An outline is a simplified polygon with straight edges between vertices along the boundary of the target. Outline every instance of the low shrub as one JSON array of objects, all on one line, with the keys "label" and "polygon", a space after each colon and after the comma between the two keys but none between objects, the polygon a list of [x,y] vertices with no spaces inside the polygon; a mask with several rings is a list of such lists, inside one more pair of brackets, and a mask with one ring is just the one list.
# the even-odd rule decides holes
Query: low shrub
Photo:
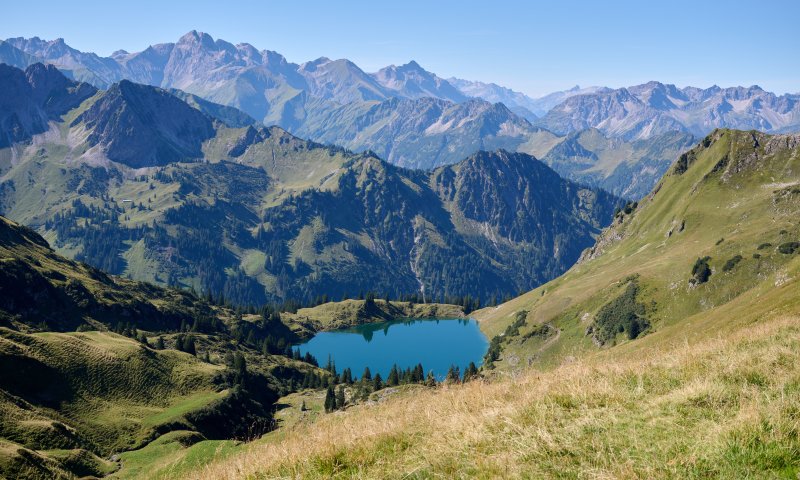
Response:
[{"label": "low shrub", "polygon": [[712,258],[708,256],[697,259],[692,269],[692,274],[696,283],[701,284],[707,282],[710,277],[712,272],[708,263],[708,261]]},{"label": "low shrub", "polygon": [[621,295],[602,306],[598,312],[592,330],[595,339],[602,344],[607,343],[620,333],[626,333],[629,339],[634,339],[650,327],[650,323],[645,317],[645,306],[636,299],[639,289],[637,281],[631,281]]},{"label": "low shrub", "polygon": [[800,247],[800,242],[794,241],[792,242],[787,242],[782,244],[778,246],[778,251],[783,254],[794,254]]},{"label": "low shrub", "polygon": [[727,260],[722,269],[724,273],[725,272],[731,271],[742,259],[742,255],[737,255],[731,258],[732,259]]}]

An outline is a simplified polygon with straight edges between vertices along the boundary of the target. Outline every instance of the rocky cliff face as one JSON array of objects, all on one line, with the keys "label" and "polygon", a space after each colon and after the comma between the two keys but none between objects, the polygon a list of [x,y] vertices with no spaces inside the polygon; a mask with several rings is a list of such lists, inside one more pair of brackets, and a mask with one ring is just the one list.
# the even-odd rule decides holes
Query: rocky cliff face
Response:
[{"label": "rocky cliff face", "polygon": [[109,159],[134,168],[147,167],[202,158],[201,143],[215,135],[215,131],[210,118],[166,91],[125,81],[114,85],[86,111],[73,122],[73,126],[81,124],[89,131],[88,144],[101,148]]},{"label": "rocky cliff face", "polygon": [[494,152],[478,152],[455,166],[446,167],[436,173],[438,187],[449,199],[465,218],[487,225],[498,234],[513,242],[535,243],[544,248],[556,244],[555,238],[568,231],[590,238],[599,226],[605,223],[612,213],[616,198],[604,192],[591,191],[559,177],[557,173],[529,155],[501,150]]},{"label": "rocky cliff face", "polygon": [[36,64],[30,66],[24,71],[0,63],[0,148],[29,140],[33,135],[47,130],[49,121],[58,121],[59,117],[95,93],[96,89],[90,85],[71,81],[64,77],[55,67]]},{"label": "rocky cliff face", "polygon": [[331,109],[321,114],[310,115],[303,127],[299,129],[300,134],[327,143],[339,144],[356,151],[370,150],[394,164],[414,168],[430,168],[456,162],[478,150],[488,150],[500,148],[513,149],[525,142],[531,133],[537,130],[526,120],[516,115],[502,104],[492,104],[475,98],[459,104],[427,97],[414,100],[394,98],[375,104],[352,104]]}]

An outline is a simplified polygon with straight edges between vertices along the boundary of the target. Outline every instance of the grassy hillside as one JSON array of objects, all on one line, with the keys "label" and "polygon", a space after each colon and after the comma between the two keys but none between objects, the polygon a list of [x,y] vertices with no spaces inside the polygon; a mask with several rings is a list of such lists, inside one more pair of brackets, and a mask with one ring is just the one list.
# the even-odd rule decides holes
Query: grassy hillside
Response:
[{"label": "grassy hillside", "polygon": [[355,407],[342,414],[328,415],[287,429],[282,435],[253,444],[238,453],[186,474],[186,478],[221,479],[250,478],[439,478],[795,478],[800,469],[797,412],[800,407],[798,380],[800,376],[800,317],[773,318],[723,337],[658,345],[645,355],[617,358],[609,355],[574,362],[544,373],[532,372],[493,381],[415,391],[376,404]]},{"label": "grassy hillside", "polygon": [[179,431],[187,432],[192,441],[183,443],[209,449],[207,442],[251,438],[271,429],[273,404],[281,396],[294,390],[298,381],[310,374],[323,378],[327,374],[311,365],[277,354],[275,345],[297,339],[282,322],[253,315],[243,316],[226,308],[210,304],[189,293],[116,278],[55,254],[37,233],[0,217],[0,424],[0,476],[11,478],[45,478],[77,476],[98,476],[117,470],[126,476],[136,461],[120,460],[118,453],[149,447],[155,441],[165,443]]},{"label": "grassy hillside", "polygon": [[[800,213],[798,137],[794,136],[771,136],[758,133],[718,130],[702,141],[699,145],[682,156],[648,197],[618,214],[612,227],[605,231],[594,248],[585,252],[581,261],[560,278],[496,308],[485,309],[475,314],[490,337],[502,334],[521,312],[527,312],[518,335],[503,340],[503,353],[497,364],[500,369],[519,369],[531,363],[556,365],[572,357],[627,343],[633,351],[642,343],[660,342],[733,330],[776,310],[791,311],[796,305],[791,293],[796,288],[793,283],[800,265],[791,247],[800,237],[796,219]],[[697,261],[705,258],[711,274],[703,283],[693,271]],[[638,334],[617,320],[630,313],[636,318]],[[549,329],[550,335],[535,335],[541,329]],[[618,331],[607,332],[612,323]],[[623,306],[625,295],[632,301]]]},{"label": "grassy hillside", "polygon": [[581,262],[561,277],[504,305],[475,312],[484,330],[494,341],[496,358],[482,381],[403,393],[376,404],[359,405],[340,413],[300,422],[187,475],[192,478],[354,477],[369,478],[443,477],[524,478],[795,478],[800,471],[800,391],[800,317],[798,237],[800,143],[797,136],[770,136],[752,132],[716,131],[680,158],[648,198],[622,210],[594,248],[586,251]]}]

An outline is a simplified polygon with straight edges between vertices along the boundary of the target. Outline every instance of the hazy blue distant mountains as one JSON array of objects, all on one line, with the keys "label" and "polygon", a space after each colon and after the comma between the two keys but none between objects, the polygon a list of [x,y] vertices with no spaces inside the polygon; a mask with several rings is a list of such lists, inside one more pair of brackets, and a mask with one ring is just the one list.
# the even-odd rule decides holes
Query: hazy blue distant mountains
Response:
[{"label": "hazy blue distant mountains", "polygon": [[480,99],[471,99],[461,103],[456,103],[436,98],[422,97],[416,99],[394,98],[381,102],[356,102],[318,111],[295,130],[298,135],[308,137],[324,143],[338,144],[355,151],[371,150],[395,165],[416,168],[430,168],[454,163],[479,150],[494,150],[500,148],[516,150],[540,129],[532,126],[527,120],[516,115],[501,103],[493,104]]},{"label": "hazy blue distant mountains", "polygon": [[447,81],[425,70],[414,60],[404,65],[398,66],[393,65],[383,68],[373,75],[379,83],[391,91],[396,92],[399,96],[413,99],[427,97],[443,99],[458,103],[465,101],[469,98]]},{"label": "hazy blue distant mountains", "polygon": [[[656,82],[614,90],[603,87],[574,88],[535,99],[495,84],[437,77],[413,61],[368,73],[349,60],[323,58],[300,64],[290,63],[281,54],[244,43],[235,45],[193,30],[174,43],[157,44],[135,53],[119,51],[106,58],[72,49],[62,40],[12,38],[0,43],[0,61],[23,68],[38,61],[55,65],[69,77],[105,89],[122,79],[165,88],[197,106],[217,109],[209,115],[225,119],[229,126],[257,123],[278,126],[298,136],[360,152],[371,151],[390,162],[404,167],[431,168],[454,163],[477,151],[502,149],[528,153],[545,161],[567,178],[609,189],[616,194],[635,197],[646,194],[691,137],[701,137],[717,127],[783,132],[797,129],[800,122],[798,95],[777,96],[758,88],[681,88]],[[225,115],[222,105],[232,107]]]},{"label": "hazy blue distant mountains", "polygon": [[608,87],[593,86],[587,87],[581,87],[577,85],[569,89],[550,93],[534,100],[535,107],[533,111],[540,117],[543,116],[553,108],[568,99],[575,96],[595,93],[609,91]]},{"label": "hazy blue distant mountains", "polygon": [[698,138],[684,131],[670,131],[652,136],[646,139],[627,141],[621,138],[608,137],[597,129],[589,129],[571,133],[562,138],[541,159],[565,178],[576,179],[585,184],[600,187],[621,196],[632,199],[640,199],[648,194],[678,156],[698,142]]},{"label": "hazy blue distant mountains", "polygon": [[[105,88],[123,78],[139,83],[179,89],[217,103],[236,107],[265,124],[276,124],[293,132],[318,133],[306,123],[317,123],[338,107],[361,102],[383,102],[395,98],[412,100],[434,98],[458,104],[477,98],[493,103],[503,103],[510,112],[560,135],[595,127],[608,136],[629,140],[646,138],[673,130],[681,130],[700,137],[719,127],[781,132],[798,128],[800,117],[797,95],[775,95],[758,87],[706,88],[687,87],[680,89],[672,85],[655,82],[615,90],[603,87],[575,88],[536,99],[494,84],[455,79],[444,80],[412,61],[402,66],[390,66],[369,74],[348,60],[319,59],[301,64],[290,63],[277,52],[257,49],[246,43],[235,45],[201,32],[191,31],[174,43],[157,44],[137,53],[118,51],[106,58],[72,49],[61,39],[47,41],[37,38],[11,38],[0,44],[0,61],[23,68],[36,61],[54,64],[71,78]],[[328,125],[319,132],[320,136],[331,137],[332,126]]]},{"label": "hazy blue distant mountains", "polygon": [[480,98],[493,103],[503,103],[516,114],[523,117],[532,122],[544,115],[555,106],[572,96],[593,93],[607,89],[603,87],[593,87],[583,88],[576,86],[568,90],[554,92],[539,98],[533,98],[524,94],[496,84],[465,80],[452,77],[447,80],[465,95],[471,97]]},{"label": "hazy blue distant mountains", "polygon": [[789,94],[778,96],[757,86],[725,88],[715,86],[705,89],[690,87],[680,89],[672,85],[654,82],[641,85],[613,90],[603,90],[590,94],[573,96],[551,109],[537,124],[557,134],[565,134],[590,128],[596,128],[608,136],[619,137],[627,140],[644,139],[670,131],[681,130],[701,137],[716,128],[754,129],[766,132],[784,132],[797,130],[800,125],[800,96]]},{"label": "hazy blue distant mountains", "polygon": [[287,61],[281,54],[267,50],[259,50],[246,43],[235,45],[201,32],[191,31],[174,43],[159,44],[137,53],[118,51],[109,58],[101,58],[94,54],[80,52],[67,46],[62,39],[51,41],[17,38],[9,39],[5,42],[21,52],[8,52],[9,60],[0,57],[6,63],[24,67],[25,60],[16,58],[22,53],[29,56],[29,60],[55,64],[73,78],[95,84],[99,88],[106,88],[112,83],[125,79],[140,83],[182,90],[221,104],[233,106],[267,124],[277,124],[285,128],[296,128],[312,111],[355,102],[383,101],[395,97],[414,99],[428,96],[460,103],[468,98],[446,81],[423,69],[414,61],[400,67],[390,66],[370,75],[347,59],[333,60],[324,57],[298,65]]},{"label": "hazy blue distant mountains", "polygon": [[297,138],[279,127],[255,126],[246,115],[187,94],[122,80],[103,90],[65,78],[55,67],[35,63],[24,71],[0,64],[0,112],[4,118],[34,119],[16,123],[0,152],[0,213],[37,229],[59,252],[110,272],[156,283],[189,286],[241,304],[258,304],[270,299],[310,299],[325,293],[337,298],[370,290],[395,297],[415,293],[439,300],[469,295],[501,299],[542,283],[565,271],[609,221],[620,201],[611,194],[566,180],[530,155],[502,150],[471,153],[455,164],[428,171],[406,169],[389,164],[372,153],[358,153]]}]

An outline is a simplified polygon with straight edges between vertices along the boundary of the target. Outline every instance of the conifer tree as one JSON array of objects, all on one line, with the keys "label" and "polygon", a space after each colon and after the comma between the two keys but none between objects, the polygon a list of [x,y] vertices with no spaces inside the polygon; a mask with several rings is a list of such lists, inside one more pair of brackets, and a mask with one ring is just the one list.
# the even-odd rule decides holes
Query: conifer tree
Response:
[{"label": "conifer tree", "polygon": [[398,369],[396,364],[394,364],[391,369],[389,374],[387,378],[387,386],[397,386],[399,383],[399,378]]},{"label": "conifer tree", "polygon": [[369,291],[366,295],[365,299],[364,308],[366,310],[371,310],[375,308],[375,294]]},{"label": "conifer tree", "polygon": [[463,382],[465,383],[472,380],[478,376],[478,371],[476,366],[473,361],[468,366],[465,370],[463,376]]},{"label": "conifer tree", "polygon": [[449,383],[456,383],[460,382],[460,370],[458,366],[452,365],[449,369],[445,380]]},{"label": "conifer tree", "polygon": [[362,375],[361,380],[363,382],[368,382],[372,380],[372,376],[369,367],[365,367],[365,369]]},{"label": "conifer tree", "polygon": [[428,373],[425,381],[425,385],[431,387],[436,386],[436,380],[434,375],[432,371],[429,371]]},{"label": "conifer tree", "polygon": [[415,383],[420,383],[424,381],[424,371],[423,367],[421,363],[417,363],[419,364],[414,368],[412,375],[412,382]]},{"label": "conifer tree", "polygon": [[344,386],[340,384],[336,392],[336,408],[339,409],[343,409],[345,405],[345,393]]},{"label": "conifer tree", "polygon": [[195,341],[192,335],[186,335],[183,339],[181,347],[181,350],[192,355],[196,355],[196,348]]},{"label": "conifer tree", "polygon": [[332,412],[336,407],[336,401],[334,391],[332,386],[328,386],[324,403],[324,408],[326,413]]},{"label": "conifer tree", "polygon": [[233,357],[233,363],[232,368],[234,372],[234,385],[244,385],[246,380],[247,374],[247,369],[246,360],[244,356],[240,353],[236,352]]},{"label": "conifer tree", "polygon": [[380,373],[376,373],[373,380],[373,391],[377,391],[382,389],[383,387],[383,382]]}]

